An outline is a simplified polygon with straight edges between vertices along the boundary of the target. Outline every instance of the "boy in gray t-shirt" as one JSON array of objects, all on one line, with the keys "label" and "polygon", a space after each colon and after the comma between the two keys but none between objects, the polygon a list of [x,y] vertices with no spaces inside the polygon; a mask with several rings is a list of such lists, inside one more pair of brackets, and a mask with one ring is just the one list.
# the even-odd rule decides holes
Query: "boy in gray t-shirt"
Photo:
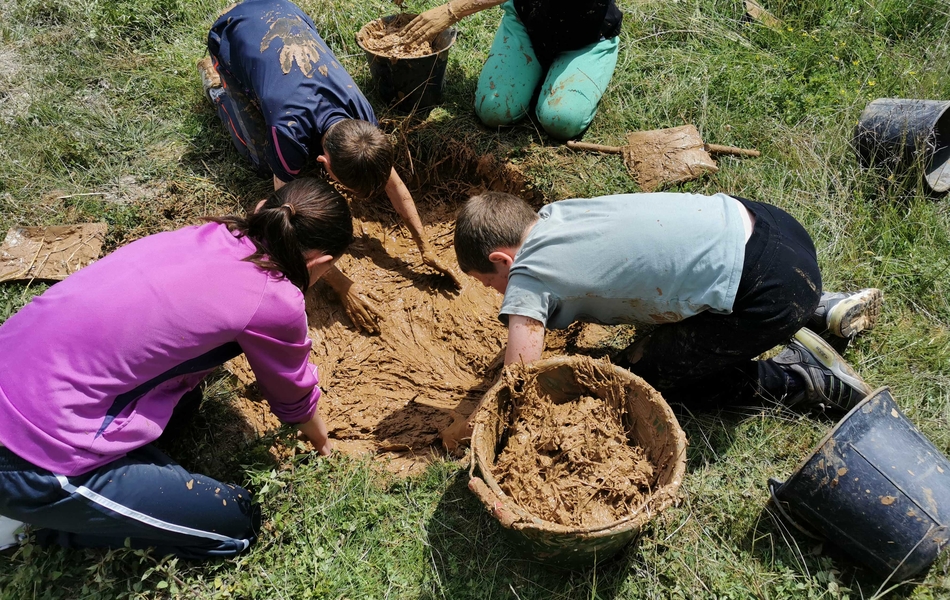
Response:
[{"label": "boy in gray t-shirt", "polygon": [[[881,306],[881,290],[867,289],[851,294],[823,294],[815,250],[810,237],[796,220],[777,207],[720,194],[712,196],[674,193],[634,194],[557,201],[536,212],[522,200],[509,194],[490,192],[471,198],[459,211],[454,244],[461,270],[505,295],[499,317],[509,325],[505,364],[536,361],[542,354],[545,327],[564,328],[574,321],[656,324],[652,332],[622,352],[617,362],[645,379],[674,402],[734,402],[755,393],[801,410],[847,411],[871,390],[821,336],[802,328],[807,325],[846,338],[873,326]],[[752,359],[793,337],[787,348],[775,358],[758,362]]]}]

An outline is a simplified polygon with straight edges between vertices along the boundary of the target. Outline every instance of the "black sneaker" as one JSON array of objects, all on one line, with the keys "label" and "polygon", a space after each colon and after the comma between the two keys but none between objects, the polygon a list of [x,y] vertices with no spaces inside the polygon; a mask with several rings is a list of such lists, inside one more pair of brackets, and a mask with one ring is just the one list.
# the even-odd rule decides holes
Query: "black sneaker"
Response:
[{"label": "black sneaker", "polygon": [[872,329],[878,320],[883,301],[883,294],[880,289],[872,288],[866,288],[855,292],[823,293],[815,313],[815,321],[822,327],[833,335],[842,338],[851,338],[863,331]]},{"label": "black sneaker", "polygon": [[804,410],[820,409],[824,411],[847,412],[856,405],[872,391],[864,381],[827,342],[811,330],[803,328],[797,332],[790,343],[773,361],[802,381],[805,389],[785,397],[782,403],[792,408]]}]

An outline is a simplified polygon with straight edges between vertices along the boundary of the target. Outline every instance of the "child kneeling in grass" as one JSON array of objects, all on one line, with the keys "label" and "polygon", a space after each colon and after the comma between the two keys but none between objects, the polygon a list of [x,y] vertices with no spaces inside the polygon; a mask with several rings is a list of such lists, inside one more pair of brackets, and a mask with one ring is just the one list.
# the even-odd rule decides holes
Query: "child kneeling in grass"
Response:
[{"label": "child kneeling in grass", "polygon": [[[815,249],[811,238],[796,220],[778,207],[721,194],[711,196],[677,193],[634,194],[565,200],[549,204],[537,213],[518,197],[498,192],[488,192],[470,199],[459,211],[454,244],[461,270],[505,295],[500,314],[509,329],[505,363],[536,361],[542,354],[545,327],[564,328],[576,321],[652,324],[656,326],[622,353],[617,362],[643,378],[673,402],[737,402],[755,393],[795,408],[847,411],[871,390],[821,337],[802,327],[807,325],[846,337],[873,326],[883,300],[880,290],[867,289],[851,294],[823,294]],[[776,358],[754,361],[755,357],[794,337]]]},{"label": "child kneeling in grass", "polygon": [[[198,63],[206,91],[237,150],[261,172],[272,174],[275,189],[294,179],[311,164],[321,164],[329,176],[360,198],[366,199],[381,187],[409,230],[424,263],[457,283],[454,273],[441,263],[427,236],[412,196],[394,168],[395,151],[389,139],[379,128],[373,108],[318,33],[312,19],[290,0],[247,0],[226,9],[211,26],[206,43],[211,57]],[[327,274],[325,280],[336,292],[355,327],[366,332],[379,333],[382,316],[363,293],[363,288],[334,267]]]},{"label": "child kneeling in grass", "polygon": [[161,553],[197,559],[238,554],[254,542],[261,517],[247,490],[187,471],[150,445],[165,429],[178,402],[215,368],[243,351],[274,414],[287,423],[296,423],[322,455],[332,450],[317,405],[320,394],[316,367],[311,365],[304,292],[328,271],[353,240],[352,218],[346,200],[327,182],[308,178],[293,181],[259,203],[253,215],[209,219],[204,225],[153,235],[129,244],[51,287],[0,326],[0,512],[0,516],[31,524],[41,542],[57,542],[68,547],[122,547],[127,537],[135,548],[154,546]]}]

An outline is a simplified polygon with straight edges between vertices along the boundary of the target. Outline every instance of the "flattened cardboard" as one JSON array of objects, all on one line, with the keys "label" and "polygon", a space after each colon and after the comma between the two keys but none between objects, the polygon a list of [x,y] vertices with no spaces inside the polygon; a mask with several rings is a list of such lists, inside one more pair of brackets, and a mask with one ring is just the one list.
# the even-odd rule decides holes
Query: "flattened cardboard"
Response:
[{"label": "flattened cardboard", "polygon": [[0,282],[33,279],[57,281],[95,261],[100,255],[107,227],[106,223],[86,223],[64,226],[30,227],[14,227],[9,230],[0,249]]}]

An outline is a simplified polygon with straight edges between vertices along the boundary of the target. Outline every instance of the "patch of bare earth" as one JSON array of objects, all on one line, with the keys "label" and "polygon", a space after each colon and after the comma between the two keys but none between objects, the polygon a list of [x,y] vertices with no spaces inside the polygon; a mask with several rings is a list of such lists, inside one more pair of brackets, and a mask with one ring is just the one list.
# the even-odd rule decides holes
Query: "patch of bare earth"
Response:
[{"label": "patch of bare earth", "polygon": [[[434,456],[444,456],[439,433],[456,419],[468,417],[497,375],[508,330],[496,319],[502,296],[461,273],[462,290],[454,290],[447,279],[424,266],[418,250],[383,197],[354,206],[357,241],[338,263],[340,270],[373,294],[380,313],[385,316],[380,336],[356,332],[332,289],[320,282],[307,294],[307,309],[312,343],[312,361],[320,369],[320,384],[325,393],[319,405],[337,450],[354,454],[371,453],[383,459],[390,471],[407,474],[423,469]],[[410,182],[430,240],[443,265],[457,265],[452,243],[456,207],[470,195],[486,188],[519,193],[525,182],[516,172],[487,158],[464,156],[455,162],[442,164],[444,177],[429,168],[426,180]],[[242,356],[227,365],[245,384],[252,384],[255,378]]]}]

